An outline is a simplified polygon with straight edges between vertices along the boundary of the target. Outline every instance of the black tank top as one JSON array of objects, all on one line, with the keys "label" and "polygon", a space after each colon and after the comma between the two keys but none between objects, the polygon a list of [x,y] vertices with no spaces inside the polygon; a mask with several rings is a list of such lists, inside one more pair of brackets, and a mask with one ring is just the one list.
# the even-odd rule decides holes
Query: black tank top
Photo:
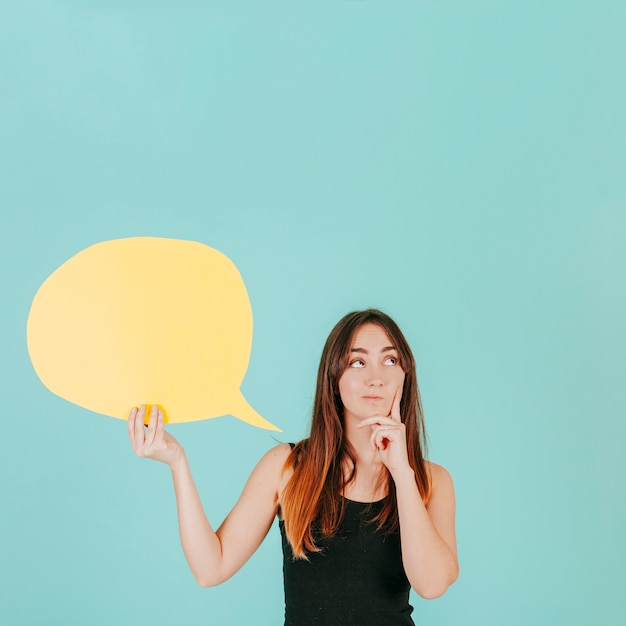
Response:
[{"label": "black tank top", "polygon": [[384,502],[362,503],[346,500],[344,518],[336,534],[329,538],[323,538],[313,524],[313,533],[316,543],[323,551],[308,554],[309,560],[295,560],[285,534],[283,520],[279,522],[282,539],[285,600],[285,626],[369,626],[414,625],[411,615],[413,609],[408,601],[410,588],[402,563],[399,532],[391,533],[376,530],[376,523],[367,522],[379,512]]}]

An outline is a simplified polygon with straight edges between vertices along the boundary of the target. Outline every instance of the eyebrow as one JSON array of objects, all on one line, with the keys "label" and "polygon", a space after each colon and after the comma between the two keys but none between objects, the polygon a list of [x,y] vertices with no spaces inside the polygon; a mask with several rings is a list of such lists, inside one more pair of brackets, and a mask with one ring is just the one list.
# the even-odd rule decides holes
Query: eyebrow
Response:
[{"label": "eyebrow", "polygon": [[[368,354],[370,353],[364,348],[354,347],[356,348],[351,348],[350,352],[353,353],[353,352],[357,353]],[[382,353],[390,351],[394,351],[397,349],[393,346],[389,346],[382,348],[380,352]]]}]

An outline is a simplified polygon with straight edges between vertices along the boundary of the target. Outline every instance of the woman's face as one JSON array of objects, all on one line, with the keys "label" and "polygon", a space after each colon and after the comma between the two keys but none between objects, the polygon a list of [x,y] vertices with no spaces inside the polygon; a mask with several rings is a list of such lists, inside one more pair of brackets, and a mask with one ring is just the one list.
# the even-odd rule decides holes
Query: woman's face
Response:
[{"label": "woman's face", "polygon": [[389,414],[396,393],[401,393],[405,375],[399,363],[398,351],[382,328],[374,324],[368,323],[358,328],[354,335],[350,349],[347,367],[339,380],[338,386],[344,409],[344,419],[355,419],[360,420],[369,417]]}]

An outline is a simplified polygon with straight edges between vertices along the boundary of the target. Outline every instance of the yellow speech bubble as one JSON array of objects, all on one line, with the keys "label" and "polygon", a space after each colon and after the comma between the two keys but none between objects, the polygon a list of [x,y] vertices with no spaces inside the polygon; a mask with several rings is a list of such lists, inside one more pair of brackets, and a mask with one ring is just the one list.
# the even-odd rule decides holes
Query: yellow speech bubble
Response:
[{"label": "yellow speech bubble", "polygon": [[239,390],[249,362],[252,338],[252,311],[244,283],[236,267],[224,254],[201,243],[170,239],[142,237],[105,241],[83,250],[63,264],[42,284],[33,301],[27,324],[28,351],[37,375],[50,391],[75,404],[101,414],[126,419],[130,408],[138,403],[158,404],[165,408],[168,423],[195,421],[229,414],[260,428],[279,430],[253,410]]}]

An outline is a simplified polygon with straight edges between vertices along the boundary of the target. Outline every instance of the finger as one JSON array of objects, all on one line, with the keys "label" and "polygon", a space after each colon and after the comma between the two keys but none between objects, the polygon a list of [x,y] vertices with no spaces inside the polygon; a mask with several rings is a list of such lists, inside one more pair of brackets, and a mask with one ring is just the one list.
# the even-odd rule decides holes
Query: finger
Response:
[{"label": "finger", "polygon": [[371,446],[374,452],[378,451],[379,449],[379,444],[378,435],[376,430],[374,430],[370,436],[370,440]]},{"label": "finger", "polygon": [[127,422],[127,429],[130,441],[134,446],[134,437],[135,421],[137,412],[137,408],[133,407],[130,412]]},{"label": "finger", "polygon": [[385,450],[387,449],[389,443],[392,439],[392,430],[390,427],[382,426],[377,428],[372,434],[371,439],[374,449],[378,451]]},{"label": "finger", "polygon": [[139,446],[143,444],[145,439],[144,424],[146,410],[146,406],[142,404],[139,409],[136,415],[135,422],[135,445]]},{"label": "finger", "polygon": [[164,435],[164,414],[161,408],[159,407],[158,411],[156,429],[156,433],[155,438],[158,440],[162,439]]},{"label": "finger", "polygon": [[388,435],[395,440],[404,437],[405,427],[403,423],[399,423],[395,420],[391,420],[389,424],[383,424],[375,429],[384,432],[386,437]]},{"label": "finger", "polygon": [[150,413],[149,422],[145,440],[146,445],[151,445],[154,443],[156,430],[157,426],[158,416],[158,412],[159,410],[158,405],[152,405]]},{"label": "finger", "polygon": [[390,417],[396,421],[401,422],[401,417],[400,406],[403,389],[401,385],[396,391],[392,404],[390,412]]},{"label": "finger", "polygon": [[379,416],[375,416],[373,417],[367,418],[355,426],[358,428],[363,428],[369,426],[382,426],[387,425],[389,426],[397,424],[397,420],[395,420],[389,417]]}]

